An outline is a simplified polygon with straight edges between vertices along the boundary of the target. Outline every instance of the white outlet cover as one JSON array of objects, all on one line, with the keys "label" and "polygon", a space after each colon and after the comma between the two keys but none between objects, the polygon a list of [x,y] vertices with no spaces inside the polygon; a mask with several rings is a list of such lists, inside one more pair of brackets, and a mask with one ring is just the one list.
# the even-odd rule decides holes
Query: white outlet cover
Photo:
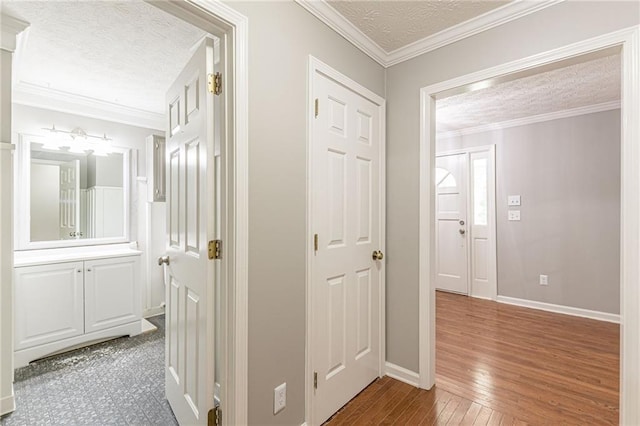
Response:
[{"label": "white outlet cover", "polygon": [[539,284],[542,285],[548,285],[548,275],[540,275],[539,278]]},{"label": "white outlet cover", "polygon": [[286,405],[286,382],[278,386],[274,390],[274,414],[276,414],[284,409]]},{"label": "white outlet cover", "polygon": [[519,210],[509,210],[508,213],[508,220],[511,221],[520,221],[521,219]]},{"label": "white outlet cover", "polygon": [[521,196],[519,195],[511,195],[509,196],[508,197],[508,206],[520,206],[521,204]]}]

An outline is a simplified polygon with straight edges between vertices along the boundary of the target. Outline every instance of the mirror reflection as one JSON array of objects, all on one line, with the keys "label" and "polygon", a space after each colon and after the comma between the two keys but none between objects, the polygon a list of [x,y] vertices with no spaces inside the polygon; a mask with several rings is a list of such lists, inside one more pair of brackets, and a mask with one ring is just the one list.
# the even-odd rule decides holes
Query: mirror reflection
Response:
[{"label": "mirror reflection", "polygon": [[32,143],[30,150],[30,233],[32,242],[77,239],[120,237],[124,235],[124,221],[123,154],[117,153],[98,155],[94,153],[46,150],[42,144]]}]

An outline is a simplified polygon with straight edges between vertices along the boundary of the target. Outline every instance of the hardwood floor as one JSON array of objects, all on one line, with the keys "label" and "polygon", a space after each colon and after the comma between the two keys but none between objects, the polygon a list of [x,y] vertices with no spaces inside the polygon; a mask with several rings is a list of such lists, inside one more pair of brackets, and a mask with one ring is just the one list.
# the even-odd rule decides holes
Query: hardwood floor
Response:
[{"label": "hardwood floor", "polygon": [[441,292],[437,292],[436,357],[436,387],[428,392],[387,377],[376,380],[328,421],[328,425],[390,424],[430,425],[569,424],[605,425],[618,423],[619,373],[619,325],[518,307]]}]

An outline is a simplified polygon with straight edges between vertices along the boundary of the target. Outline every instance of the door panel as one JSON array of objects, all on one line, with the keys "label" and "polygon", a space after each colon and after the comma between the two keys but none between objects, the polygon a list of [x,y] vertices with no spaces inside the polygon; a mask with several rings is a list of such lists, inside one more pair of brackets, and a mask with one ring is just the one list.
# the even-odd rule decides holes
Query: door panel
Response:
[{"label": "door panel", "polygon": [[15,350],[20,350],[84,334],[84,269],[83,262],[73,262],[48,265],[43,265],[15,268],[15,306],[20,307],[15,313]]},{"label": "door panel", "polygon": [[141,316],[141,299],[139,281],[139,273],[140,265],[138,256],[88,261],[85,262],[85,333],[93,332],[139,320]]},{"label": "door panel", "polygon": [[60,165],[59,192],[60,239],[75,239],[81,236],[77,233],[80,231],[79,224],[80,207],[79,168],[79,160],[73,160]]},{"label": "door panel", "polygon": [[318,377],[317,387],[313,397],[313,424],[321,424],[367,385],[378,377],[380,361],[380,310],[382,262],[371,259],[373,251],[381,248],[380,221],[379,215],[382,189],[380,182],[380,126],[378,106],[343,86],[317,73],[314,79],[315,94],[319,102],[319,115],[313,120],[312,159],[312,228],[318,235],[318,249],[312,261],[312,321],[311,344],[313,348],[312,366]]},{"label": "door panel", "polygon": [[466,153],[436,157],[436,289],[468,294],[467,229],[467,214]]},{"label": "door panel", "polygon": [[208,411],[214,407],[214,367],[215,311],[214,307],[215,277],[214,262],[208,259],[207,244],[214,234],[213,226],[215,181],[214,162],[207,159],[213,155],[213,95],[207,91],[207,75],[213,73],[213,41],[205,38],[167,94],[167,190],[167,253],[169,257],[167,294],[166,367],[165,381],[167,398],[180,424],[206,424]]}]

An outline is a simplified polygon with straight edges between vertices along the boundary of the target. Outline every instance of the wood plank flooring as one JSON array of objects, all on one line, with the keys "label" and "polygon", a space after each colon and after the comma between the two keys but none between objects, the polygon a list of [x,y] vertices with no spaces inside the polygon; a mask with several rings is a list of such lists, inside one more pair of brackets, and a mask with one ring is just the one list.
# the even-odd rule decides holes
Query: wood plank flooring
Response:
[{"label": "wood plank flooring", "polygon": [[441,292],[437,292],[436,357],[436,387],[428,392],[387,377],[376,380],[328,421],[329,425],[397,424],[416,425],[447,425],[576,424],[605,425],[618,423],[619,373],[619,325],[513,306]]}]

